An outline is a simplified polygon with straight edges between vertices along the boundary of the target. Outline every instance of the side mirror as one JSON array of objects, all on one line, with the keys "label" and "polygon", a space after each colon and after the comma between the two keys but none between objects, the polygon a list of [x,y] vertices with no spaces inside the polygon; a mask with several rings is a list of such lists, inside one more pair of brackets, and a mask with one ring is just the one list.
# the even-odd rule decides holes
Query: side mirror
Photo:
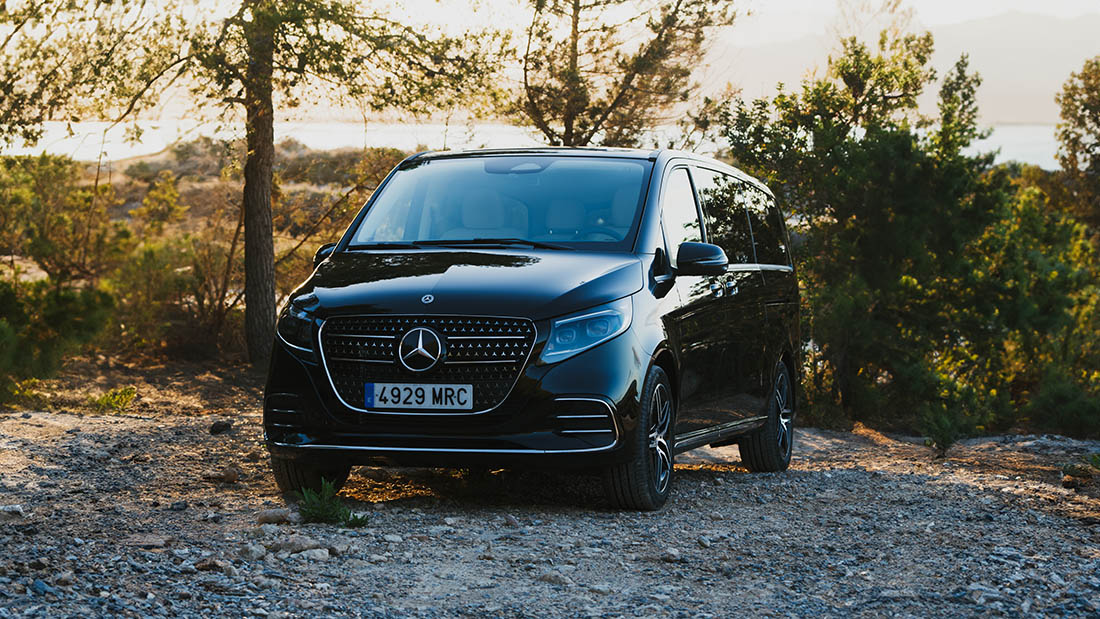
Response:
[{"label": "side mirror", "polygon": [[315,268],[332,253],[337,243],[326,243],[319,248],[315,254],[313,261],[314,268]]},{"label": "side mirror", "polygon": [[692,242],[684,242],[679,247],[677,253],[677,262],[676,273],[686,275],[720,275],[726,272],[728,260],[722,248],[712,244]]}]

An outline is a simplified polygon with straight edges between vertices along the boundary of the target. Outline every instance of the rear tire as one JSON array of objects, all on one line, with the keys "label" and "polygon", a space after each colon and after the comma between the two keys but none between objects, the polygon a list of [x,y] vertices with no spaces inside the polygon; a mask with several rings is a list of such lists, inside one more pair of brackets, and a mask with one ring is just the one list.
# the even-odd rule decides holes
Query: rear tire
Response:
[{"label": "rear tire", "polygon": [[286,499],[295,501],[300,498],[302,490],[307,488],[315,492],[320,492],[323,479],[333,484],[334,488],[338,491],[342,488],[348,478],[351,469],[351,465],[331,462],[319,462],[306,459],[291,459],[271,457],[271,465],[275,479],[281,493]]},{"label": "rear tire", "polygon": [[635,456],[630,461],[608,467],[604,472],[604,486],[609,501],[617,508],[630,510],[653,511],[664,505],[670,495],[674,468],[673,437],[675,410],[670,382],[666,373],[660,366],[654,366],[649,371],[645,382],[637,425],[627,441]]},{"label": "rear tire", "polygon": [[780,362],[776,368],[768,408],[768,419],[763,427],[740,439],[738,443],[742,462],[751,472],[777,472],[784,471],[789,467],[793,445],[793,388],[789,371],[784,363]]}]

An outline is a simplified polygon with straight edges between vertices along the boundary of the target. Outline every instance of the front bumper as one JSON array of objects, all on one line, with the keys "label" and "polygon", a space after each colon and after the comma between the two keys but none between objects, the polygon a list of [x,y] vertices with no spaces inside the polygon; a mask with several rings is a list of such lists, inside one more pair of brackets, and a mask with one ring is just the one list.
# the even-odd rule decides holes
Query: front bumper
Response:
[{"label": "front bumper", "polygon": [[432,413],[400,414],[352,411],[337,398],[317,355],[290,347],[276,338],[264,400],[264,428],[268,449],[277,457],[337,459],[355,464],[388,464],[441,466],[494,465],[524,465],[586,468],[630,459],[623,437],[634,429],[638,416],[639,394],[645,368],[637,339],[630,329],[619,337],[552,366],[537,363],[544,341],[536,340],[533,352],[505,401],[490,411],[477,414]]}]

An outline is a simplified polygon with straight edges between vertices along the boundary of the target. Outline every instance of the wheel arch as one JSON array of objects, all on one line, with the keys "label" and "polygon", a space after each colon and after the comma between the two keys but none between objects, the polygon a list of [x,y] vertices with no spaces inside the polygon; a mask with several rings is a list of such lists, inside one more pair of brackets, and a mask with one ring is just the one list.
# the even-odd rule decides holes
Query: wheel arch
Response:
[{"label": "wheel arch", "polygon": [[792,408],[796,416],[800,405],[799,392],[801,386],[800,369],[795,362],[795,356],[789,349],[785,349],[780,355],[779,362],[784,364],[790,377],[792,383],[790,392],[792,401]]},{"label": "wheel arch", "polygon": [[666,345],[662,344],[655,351],[651,357],[650,366],[658,366],[662,368],[668,376],[671,385],[674,404],[679,407],[680,390],[678,366],[674,356],[671,351]]}]

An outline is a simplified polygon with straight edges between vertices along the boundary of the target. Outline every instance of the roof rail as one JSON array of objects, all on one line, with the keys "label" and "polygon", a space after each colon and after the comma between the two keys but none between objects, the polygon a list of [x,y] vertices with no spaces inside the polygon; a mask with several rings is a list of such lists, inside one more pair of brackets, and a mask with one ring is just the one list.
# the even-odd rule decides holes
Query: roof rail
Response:
[{"label": "roof rail", "polygon": [[425,150],[413,154],[407,157],[400,162],[397,166],[398,169],[403,169],[410,164],[419,158],[428,154],[430,154],[434,151],[429,150]]}]

